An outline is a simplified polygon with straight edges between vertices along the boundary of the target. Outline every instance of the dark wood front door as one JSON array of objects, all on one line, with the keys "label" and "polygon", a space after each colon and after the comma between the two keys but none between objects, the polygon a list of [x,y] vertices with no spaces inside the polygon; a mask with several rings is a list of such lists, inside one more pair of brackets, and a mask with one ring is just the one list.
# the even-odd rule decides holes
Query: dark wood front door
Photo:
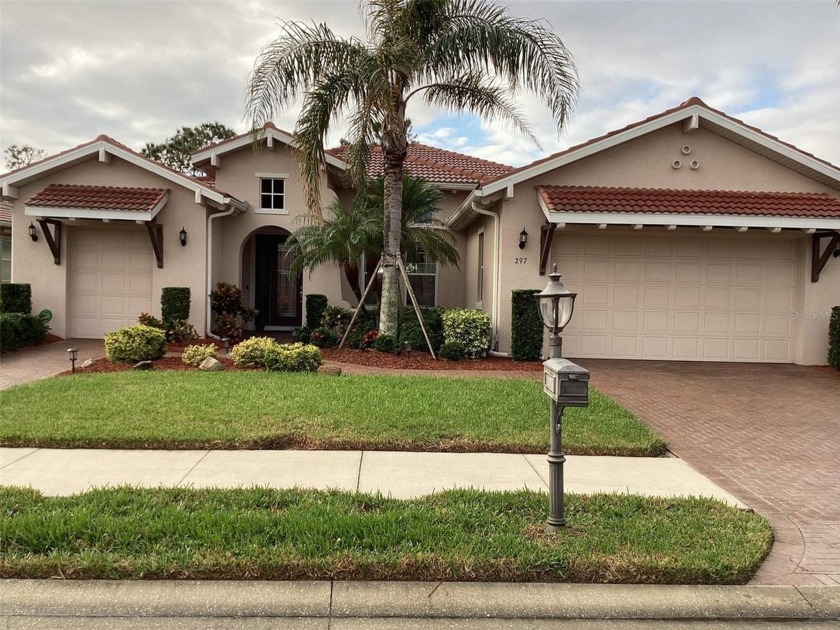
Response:
[{"label": "dark wood front door", "polygon": [[286,235],[256,235],[255,307],[259,312],[258,317],[266,326],[300,326],[302,322],[302,274],[293,274],[290,270],[294,257],[287,255]]}]

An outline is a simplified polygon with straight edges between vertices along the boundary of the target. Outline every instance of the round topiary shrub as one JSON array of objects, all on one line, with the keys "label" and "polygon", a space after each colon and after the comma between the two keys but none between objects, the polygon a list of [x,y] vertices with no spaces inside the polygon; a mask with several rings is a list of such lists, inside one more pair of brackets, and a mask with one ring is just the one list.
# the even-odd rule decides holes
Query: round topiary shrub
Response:
[{"label": "round topiary shrub", "polygon": [[105,346],[106,358],[112,362],[132,362],[152,360],[162,357],[165,351],[166,340],[164,331],[146,325],[136,325],[121,329],[117,331],[105,334]]},{"label": "round topiary shrub", "polygon": [[205,359],[210,358],[218,359],[218,348],[213,344],[208,344],[204,345],[191,345],[184,349],[182,356],[182,362],[187,365],[198,367]]},{"label": "round topiary shrub", "polygon": [[266,367],[266,354],[272,351],[279,345],[274,339],[267,337],[252,337],[235,345],[229,353],[234,364],[239,367]]},{"label": "round topiary shrub", "polygon": [[301,372],[315,372],[323,363],[322,354],[316,346],[309,344],[296,343],[285,345],[277,344],[266,351],[265,356],[265,364],[268,371]]},{"label": "round topiary shrub", "polygon": [[474,359],[486,356],[491,340],[491,320],[488,313],[475,309],[454,308],[445,310],[443,316],[443,324],[444,338],[446,342],[458,341],[463,344],[466,357]]},{"label": "round topiary shrub", "polygon": [[458,341],[450,341],[443,344],[440,349],[439,354],[442,358],[453,361],[459,361],[465,358],[466,354],[465,345]]}]

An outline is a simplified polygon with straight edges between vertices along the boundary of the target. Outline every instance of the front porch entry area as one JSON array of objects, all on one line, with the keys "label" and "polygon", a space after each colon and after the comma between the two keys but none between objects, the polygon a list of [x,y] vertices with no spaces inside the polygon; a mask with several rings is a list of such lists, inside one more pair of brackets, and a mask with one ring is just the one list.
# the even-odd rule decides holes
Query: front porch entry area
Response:
[{"label": "front porch entry area", "polygon": [[291,269],[294,262],[294,256],[288,253],[288,244],[289,232],[280,228],[262,228],[249,236],[243,247],[242,264],[243,276],[241,280],[246,302],[258,311],[254,323],[256,330],[289,330],[302,325],[303,303],[303,275],[293,273]]}]

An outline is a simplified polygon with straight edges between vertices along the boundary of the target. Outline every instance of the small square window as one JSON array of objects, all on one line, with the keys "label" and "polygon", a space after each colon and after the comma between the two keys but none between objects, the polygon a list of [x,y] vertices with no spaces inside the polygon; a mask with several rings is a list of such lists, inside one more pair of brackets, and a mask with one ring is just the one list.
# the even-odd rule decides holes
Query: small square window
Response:
[{"label": "small square window", "polygon": [[260,183],[260,209],[267,210],[281,211],[285,209],[284,198],[284,189],[285,179],[277,179],[261,178]]}]

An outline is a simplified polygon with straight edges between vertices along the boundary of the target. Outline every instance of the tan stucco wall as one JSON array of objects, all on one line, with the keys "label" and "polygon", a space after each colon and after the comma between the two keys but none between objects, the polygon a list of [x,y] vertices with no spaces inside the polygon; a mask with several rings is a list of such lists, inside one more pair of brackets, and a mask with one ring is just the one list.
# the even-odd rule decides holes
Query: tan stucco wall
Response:
[{"label": "tan stucco wall", "polygon": [[[543,289],[548,281],[547,276],[539,276],[539,236],[545,217],[537,202],[535,186],[542,185],[610,186],[804,192],[824,192],[840,197],[839,192],[703,129],[683,135],[680,125],[674,125],[516,185],[512,199],[502,201],[501,226],[501,270],[499,351],[510,351],[511,291],[515,289]],[[810,237],[801,233],[801,268],[804,275],[799,308],[805,318],[797,323],[796,362],[803,364],[825,364],[828,321],[819,315],[840,301],[840,261],[830,260],[818,285],[810,284]],[[471,258],[467,270],[467,305],[471,306],[470,278],[476,274],[475,260]],[[518,248],[518,234],[524,227],[530,236],[525,251]],[[471,238],[483,218],[479,217],[465,231]],[[686,164],[693,159],[700,161],[700,169],[690,170]],[[681,158],[683,165],[679,170],[672,169],[671,162]],[[691,145],[691,154],[683,155],[679,149],[686,144]],[[714,230],[712,234],[720,234],[723,228]],[[520,258],[527,258],[524,263],[516,264]],[[678,232],[697,228],[678,228]],[[490,310],[485,300],[484,310]]]},{"label": "tan stucco wall", "polygon": [[[13,240],[13,281],[32,284],[34,313],[48,307],[55,314],[50,325],[53,333],[63,337],[67,336],[68,270],[68,240],[72,247],[73,233],[85,229],[136,230],[145,234],[146,228],[131,221],[113,221],[109,224],[91,220],[63,221],[60,265],[55,265],[39,225],[35,223],[41,236],[37,242],[30,241],[27,229],[32,218],[24,215],[24,203],[49,184],[59,184],[167,188],[171,190],[169,202],[157,216],[157,221],[163,225],[164,251],[164,266],[161,270],[153,263],[152,284],[152,314],[160,317],[160,295],[162,287],[185,286],[191,289],[191,322],[201,334],[204,329],[204,298],[206,292],[204,271],[205,207],[195,203],[194,193],[168,180],[113,156],[110,164],[101,163],[95,158],[52,174],[19,189],[19,197],[13,204],[14,225]],[[189,234],[187,247],[180,246],[178,233],[183,226]]]}]

